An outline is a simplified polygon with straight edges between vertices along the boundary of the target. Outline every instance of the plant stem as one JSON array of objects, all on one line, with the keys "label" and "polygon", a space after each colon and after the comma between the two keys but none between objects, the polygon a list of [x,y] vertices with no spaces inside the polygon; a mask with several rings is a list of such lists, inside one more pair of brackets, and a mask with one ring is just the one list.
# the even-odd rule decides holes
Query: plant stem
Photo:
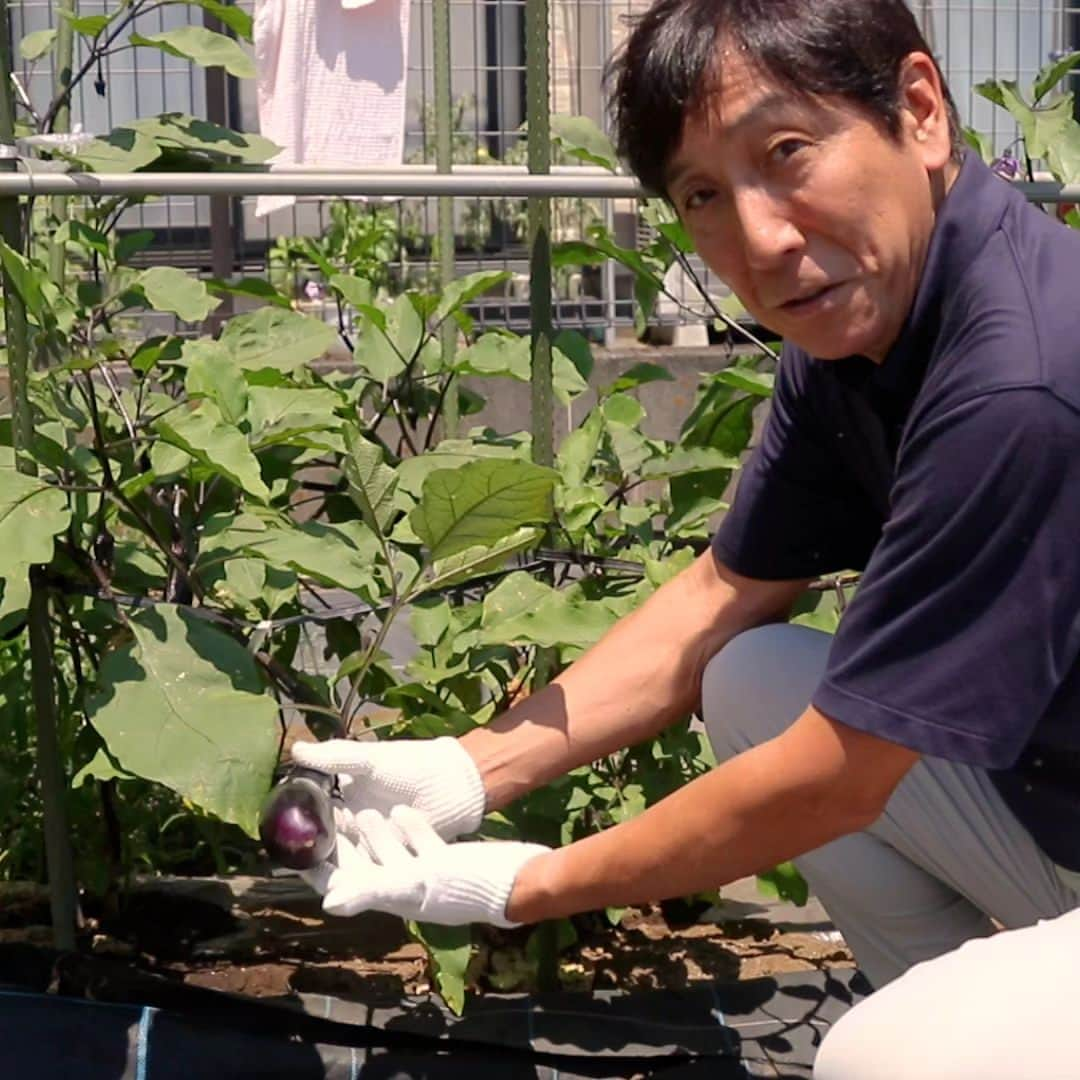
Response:
[{"label": "plant stem", "polygon": [[[677,250],[676,258],[716,317],[726,325],[728,329],[739,333],[773,360],[779,360],[776,352],[735,319],[723,312],[708,293],[685,253]],[[665,287],[662,291],[673,300],[679,301]]]},{"label": "plant stem", "polygon": [[[74,949],[77,916],[74,871],[65,803],[66,785],[59,747],[55,665],[51,636],[48,595],[42,567],[35,566],[30,569],[31,593],[28,614],[32,693],[36,721],[37,759],[44,805],[44,826],[54,943],[60,950]],[[28,392],[29,335],[25,304],[5,269],[3,276],[8,356],[14,415],[13,433],[18,470],[27,475],[36,475],[36,465],[29,453],[34,431]],[[0,144],[14,144],[14,105],[10,75],[9,5],[6,0],[0,0]],[[18,197],[0,199],[0,231],[9,247],[20,253],[23,249],[22,225]],[[14,172],[16,159],[0,159],[0,170]]]}]

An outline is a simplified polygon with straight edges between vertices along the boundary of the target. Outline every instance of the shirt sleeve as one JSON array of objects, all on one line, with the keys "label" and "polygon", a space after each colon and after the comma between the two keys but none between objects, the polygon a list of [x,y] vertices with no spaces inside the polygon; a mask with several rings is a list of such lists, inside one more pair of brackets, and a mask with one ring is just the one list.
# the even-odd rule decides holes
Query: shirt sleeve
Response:
[{"label": "shirt sleeve", "polygon": [[743,576],[765,580],[794,580],[846,569],[863,569],[880,534],[880,518],[822,431],[817,416],[829,414],[829,408],[817,399],[828,391],[813,373],[810,360],[786,346],[779,368],[771,406],[759,443],[740,474],[734,500],[712,540],[713,551],[722,563]]},{"label": "shirt sleeve", "polygon": [[927,754],[994,769],[1013,765],[1080,652],[1080,415],[1045,389],[1022,388],[995,392],[964,403],[923,425],[900,450],[889,520],[837,634],[814,706],[831,718]]}]

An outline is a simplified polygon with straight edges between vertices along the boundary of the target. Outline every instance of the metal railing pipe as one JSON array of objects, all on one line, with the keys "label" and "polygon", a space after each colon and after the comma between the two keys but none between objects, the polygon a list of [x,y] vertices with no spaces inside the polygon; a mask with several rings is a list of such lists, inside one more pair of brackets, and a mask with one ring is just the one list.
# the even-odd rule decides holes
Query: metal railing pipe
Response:
[{"label": "metal railing pipe", "polygon": [[521,175],[489,176],[456,172],[449,175],[428,174],[412,175],[404,172],[359,174],[346,172],[263,174],[226,172],[216,173],[133,173],[127,174],[30,172],[0,177],[0,195],[57,195],[86,196],[141,195],[148,196],[249,195],[382,196],[415,197],[439,196],[504,197],[568,196],[573,197],[635,197],[642,189],[632,178],[615,176]]},{"label": "metal railing pipe", "polygon": [[[425,166],[406,166],[392,171],[362,170],[334,171],[287,169],[260,172],[226,170],[210,173],[162,172],[109,174],[99,173],[36,171],[0,174],[0,196],[58,195],[81,196],[143,195],[148,196],[250,195],[435,197],[442,196],[501,198],[553,197],[608,198],[637,198],[650,194],[635,178],[586,167],[553,168],[550,174],[531,174],[516,166],[455,166],[451,174],[440,174]],[[1045,203],[1080,203],[1080,184],[1061,185],[1051,180],[1013,183],[1030,201]]]}]

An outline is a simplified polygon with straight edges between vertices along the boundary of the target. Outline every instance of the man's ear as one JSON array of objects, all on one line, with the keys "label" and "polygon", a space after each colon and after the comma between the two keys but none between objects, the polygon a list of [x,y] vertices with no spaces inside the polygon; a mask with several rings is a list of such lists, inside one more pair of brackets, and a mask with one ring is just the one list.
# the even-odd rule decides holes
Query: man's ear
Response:
[{"label": "man's ear", "polygon": [[953,148],[949,109],[942,80],[936,65],[930,56],[922,52],[912,52],[902,61],[898,83],[898,90],[902,127],[901,136],[915,147],[928,171],[933,172],[944,168],[952,156]]}]

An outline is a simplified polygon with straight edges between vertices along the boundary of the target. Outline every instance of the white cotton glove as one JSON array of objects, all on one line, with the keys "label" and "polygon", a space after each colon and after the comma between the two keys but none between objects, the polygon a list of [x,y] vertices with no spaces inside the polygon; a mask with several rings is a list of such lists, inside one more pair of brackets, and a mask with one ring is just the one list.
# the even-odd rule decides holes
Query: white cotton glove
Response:
[{"label": "white cotton glove", "polygon": [[455,738],[447,736],[434,739],[385,741],[332,739],[322,742],[296,742],[291,749],[292,759],[301,766],[337,775],[342,800],[334,800],[336,830],[355,842],[359,837],[355,817],[364,810],[372,809],[386,815],[393,806],[402,805],[418,808],[440,835],[448,840],[478,830],[485,811],[486,796],[480,773],[470,755]]},{"label": "white cotton glove", "polygon": [[433,829],[423,814],[411,807],[398,806],[387,816],[368,809],[355,816],[359,840],[355,843],[339,836],[333,859],[305,875],[306,880],[324,895],[323,907],[330,915],[349,916],[368,909],[386,912],[407,919],[452,926],[483,922],[506,928],[521,925],[506,918],[506,909],[517,875],[527,862],[552,850],[543,845],[511,841],[477,841],[448,844]]}]

